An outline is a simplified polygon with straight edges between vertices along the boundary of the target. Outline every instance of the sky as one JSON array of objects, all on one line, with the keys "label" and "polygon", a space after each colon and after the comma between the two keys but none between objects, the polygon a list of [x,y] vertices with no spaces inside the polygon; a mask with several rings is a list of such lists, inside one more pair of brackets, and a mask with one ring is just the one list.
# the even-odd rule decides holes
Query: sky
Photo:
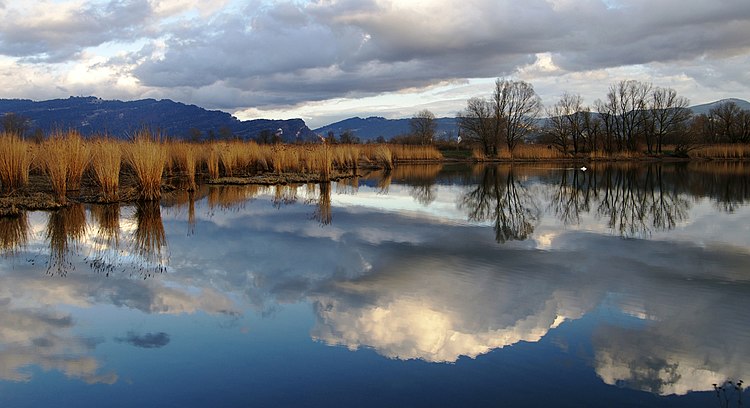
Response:
[{"label": "sky", "polygon": [[317,0],[272,1],[262,0],[104,0],[40,1],[0,0],[0,97],[40,100],[94,95],[105,99],[135,100],[145,98],[166,99],[226,111],[244,120],[303,118],[312,129],[352,116],[408,117],[425,108],[440,116],[453,116],[465,107],[467,98],[490,95],[496,77],[531,82],[545,105],[553,105],[564,92],[580,94],[588,106],[606,95],[609,85],[631,78],[674,89],[694,105],[731,97],[750,100],[750,2],[746,0]]}]

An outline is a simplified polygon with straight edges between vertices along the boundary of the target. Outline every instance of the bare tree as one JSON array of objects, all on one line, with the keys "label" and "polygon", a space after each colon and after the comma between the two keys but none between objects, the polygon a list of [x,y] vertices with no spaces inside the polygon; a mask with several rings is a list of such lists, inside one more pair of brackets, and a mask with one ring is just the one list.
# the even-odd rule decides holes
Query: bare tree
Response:
[{"label": "bare tree", "polygon": [[750,140],[746,139],[747,134],[747,130],[743,130],[743,122],[745,122],[743,111],[737,104],[731,101],[727,101],[718,105],[710,110],[708,115],[710,120],[714,122],[716,126],[717,135],[720,141],[726,141],[732,143],[736,143]]},{"label": "bare tree", "polygon": [[516,146],[534,129],[535,120],[542,108],[541,100],[534,90],[532,85],[523,81],[513,81],[496,79],[492,102],[494,120],[495,134],[498,138],[504,136],[505,142],[511,154]]},{"label": "bare tree", "polygon": [[614,152],[618,146],[618,137],[616,133],[614,106],[607,102],[600,100],[596,100],[595,106],[598,113],[598,117],[602,126],[603,146],[605,151],[609,153]]},{"label": "bare tree", "polygon": [[409,122],[412,134],[416,137],[420,144],[425,145],[433,144],[435,134],[437,129],[437,124],[435,116],[431,111],[424,109],[415,114],[415,115]]},{"label": "bare tree", "polygon": [[474,97],[468,100],[466,109],[458,114],[458,123],[463,140],[480,144],[485,155],[497,155],[497,140],[493,124],[494,118],[492,112],[492,108],[489,102],[483,98]]},{"label": "bare tree", "polygon": [[618,150],[628,149],[632,151],[636,150],[639,136],[645,131],[647,118],[646,111],[648,98],[652,84],[633,80],[624,80],[610,86],[606,101],[602,107],[607,113],[609,119],[613,120],[615,136]]},{"label": "bare tree", "polygon": [[6,112],[0,120],[0,126],[5,132],[17,135],[19,137],[23,138],[29,130],[31,126],[31,120],[24,116],[17,114],[13,112]]},{"label": "bare tree", "polygon": [[565,92],[557,103],[551,108],[546,111],[549,118],[548,125],[551,125],[551,134],[553,137],[553,141],[558,147],[562,147],[563,152],[567,153],[568,145],[572,146],[574,155],[578,153],[583,149],[585,127],[586,125],[584,111],[588,109],[583,107],[583,98],[579,95],[573,95]]},{"label": "bare tree", "polygon": [[[657,87],[653,89],[652,93],[650,114],[652,123],[652,130],[655,141],[656,153],[662,153],[662,149],[665,138],[679,131],[684,131],[687,123],[692,114],[688,108],[689,104],[689,100],[684,97],[678,96],[674,89]],[[650,153],[652,147],[649,142],[648,147]]]}]

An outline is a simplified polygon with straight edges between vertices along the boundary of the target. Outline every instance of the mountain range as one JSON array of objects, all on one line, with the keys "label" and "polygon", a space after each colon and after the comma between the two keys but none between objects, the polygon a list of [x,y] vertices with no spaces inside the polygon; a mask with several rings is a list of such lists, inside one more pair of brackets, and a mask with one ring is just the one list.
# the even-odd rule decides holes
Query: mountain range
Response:
[{"label": "mountain range", "polygon": [[[76,129],[85,135],[104,133],[114,137],[127,138],[139,129],[148,128],[172,137],[188,139],[237,138],[247,140],[256,139],[261,135],[280,134],[283,141],[292,142],[318,140],[317,135],[326,135],[331,132],[338,136],[346,131],[351,131],[363,142],[375,140],[382,136],[385,140],[410,133],[410,119],[389,119],[374,116],[366,118],[354,117],[311,130],[302,119],[277,120],[261,119],[242,121],[226,112],[206,109],[169,100],[146,99],[131,101],[105,100],[91,96],[39,101],[20,99],[0,99],[0,116],[9,113],[14,113],[29,120],[29,130],[38,129],[45,133],[55,129]],[[458,134],[456,118],[437,118],[437,137],[454,137]],[[706,113],[718,104],[731,101],[737,104],[741,109],[750,110],[750,102],[740,99],[732,98],[690,107],[695,114]]]},{"label": "mountain range", "polygon": [[[312,130],[317,134],[326,135],[330,132],[339,135],[346,131],[351,131],[363,141],[370,140],[375,140],[381,136],[387,140],[395,136],[406,135],[411,132],[410,125],[410,119],[388,119],[381,117],[374,116],[366,118],[353,117]],[[457,122],[456,118],[449,118],[436,118],[437,127],[436,132],[437,136],[450,136],[455,137],[457,134]]]},{"label": "mountain range", "polygon": [[281,136],[284,141],[291,142],[317,139],[315,133],[310,130],[302,119],[278,120],[261,119],[242,121],[226,112],[206,109],[169,100],[144,99],[132,101],[105,100],[91,96],[41,101],[36,101],[21,99],[0,99],[0,116],[11,112],[30,120],[29,126],[31,130],[39,129],[46,133],[55,129],[76,129],[84,135],[104,133],[115,137],[126,138],[141,129],[146,128],[171,137],[190,139],[203,139],[236,137],[247,140],[256,138],[263,132],[274,134],[281,130]]}]

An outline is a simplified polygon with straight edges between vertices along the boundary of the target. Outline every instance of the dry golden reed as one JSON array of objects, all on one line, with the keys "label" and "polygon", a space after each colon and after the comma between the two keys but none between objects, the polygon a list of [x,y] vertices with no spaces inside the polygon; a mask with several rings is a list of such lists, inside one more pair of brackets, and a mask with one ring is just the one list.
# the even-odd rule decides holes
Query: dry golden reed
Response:
[{"label": "dry golden reed", "polygon": [[79,190],[84,172],[89,164],[90,156],[90,145],[86,144],[79,132],[72,130],[65,132],[62,138],[65,151],[64,155],[67,161],[67,188],[70,190]]},{"label": "dry golden reed", "polygon": [[167,163],[168,157],[167,149],[163,143],[159,141],[148,131],[140,131],[136,135],[133,141],[127,144],[125,150],[125,158],[128,165],[135,174],[139,189],[140,199],[148,201],[158,200],[161,196],[161,181],[164,169]]},{"label": "dry golden reed", "polygon": [[370,155],[372,160],[383,165],[387,169],[393,169],[393,156],[391,151],[388,146],[384,145],[376,145],[373,149]]},{"label": "dry golden reed", "polygon": [[441,160],[443,157],[439,150],[433,146],[409,145],[385,145],[391,150],[394,162],[403,161],[432,161]]},{"label": "dry golden reed", "polygon": [[557,149],[541,144],[519,144],[513,149],[512,154],[507,147],[503,147],[498,154],[499,159],[512,160],[554,160],[570,158],[570,157]]},{"label": "dry golden reed", "polygon": [[186,189],[189,191],[195,191],[197,186],[196,181],[196,169],[199,161],[197,149],[195,145],[185,142],[168,143],[169,154],[174,167],[185,175],[186,181]]},{"label": "dry golden reed", "polygon": [[100,190],[100,196],[104,202],[113,202],[118,201],[119,175],[121,167],[122,157],[121,144],[115,140],[109,139],[99,139],[94,141],[91,150],[91,166],[95,178]]},{"label": "dry golden reed", "polygon": [[39,164],[47,177],[57,201],[64,203],[66,202],[67,188],[67,180],[69,164],[69,158],[65,139],[64,134],[60,132],[56,132],[41,144],[39,154]]},{"label": "dry golden reed", "polygon": [[741,159],[746,159],[750,158],[750,145],[746,144],[722,144],[718,145],[715,145],[703,147],[695,150],[690,153],[690,156],[695,158],[718,159],[732,160]]},{"label": "dry golden reed", "polygon": [[0,183],[2,183],[2,192],[9,193],[14,191],[22,187],[28,183],[30,166],[33,159],[33,153],[30,144],[16,135],[11,133],[4,132],[0,134]]}]

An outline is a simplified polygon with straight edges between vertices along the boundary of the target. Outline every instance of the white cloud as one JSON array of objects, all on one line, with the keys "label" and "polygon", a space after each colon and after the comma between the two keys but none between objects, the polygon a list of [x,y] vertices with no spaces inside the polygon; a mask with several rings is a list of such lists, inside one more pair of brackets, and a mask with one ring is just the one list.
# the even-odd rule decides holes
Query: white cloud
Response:
[{"label": "white cloud", "polygon": [[[0,28],[1,83],[7,96],[39,99],[91,93],[104,98],[170,98],[207,107],[238,111],[255,109],[273,116],[334,117],[330,112],[343,101],[363,101],[359,112],[403,116],[426,106],[445,116],[460,109],[468,95],[446,100],[430,91],[434,85],[479,78],[513,75],[534,83],[546,102],[565,91],[583,94],[589,102],[605,94],[591,78],[614,82],[638,73],[664,87],[677,77],[677,89],[697,103],[730,96],[743,97],[750,92],[747,70],[740,69],[749,62],[750,4],[743,0],[716,1],[631,1],[616,3],[598,0],[570,1],[448,0],[434,1],[352,0],[292,2],[202,2],[191,0],[76,1],[68,2],[6,2],[0,13],[5,24]],[[406,91],[396,107],[367,102]]]}]

